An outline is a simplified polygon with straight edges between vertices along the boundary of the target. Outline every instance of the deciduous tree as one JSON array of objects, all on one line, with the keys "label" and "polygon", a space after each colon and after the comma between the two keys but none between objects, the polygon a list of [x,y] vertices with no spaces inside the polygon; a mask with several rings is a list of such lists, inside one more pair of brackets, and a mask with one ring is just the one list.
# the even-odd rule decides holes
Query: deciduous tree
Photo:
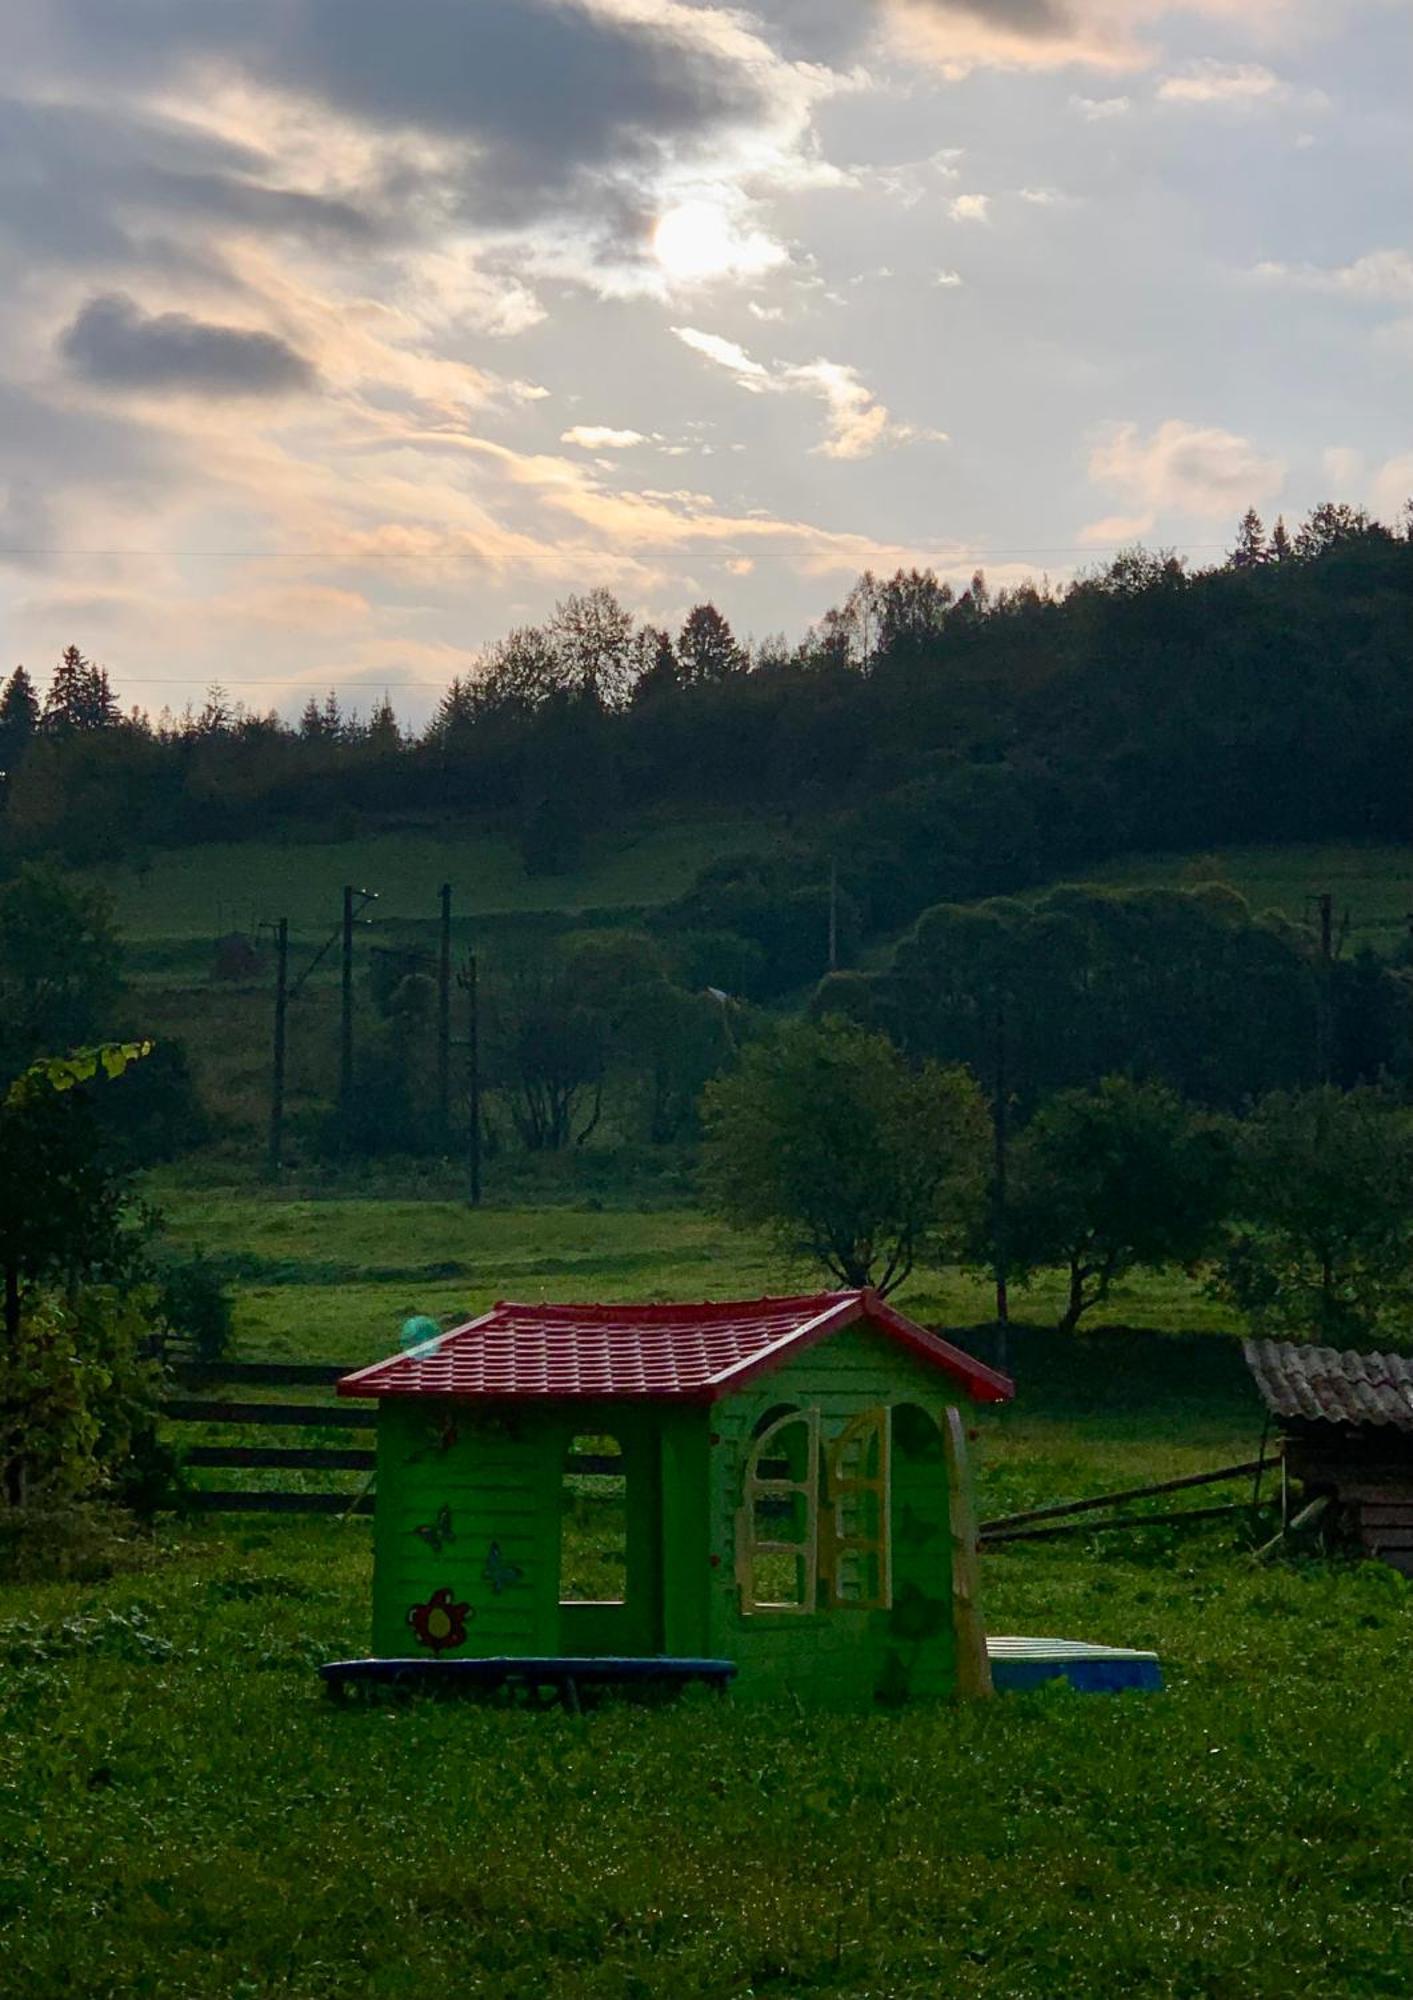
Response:
[{"label": "deciduous tree", "polygon": [[[1016,1142],[1011,1155],[1006,1251],[1011,1275],[1025,1285],[1041,1270],[1059,1266],[1067,1275],[1067,1298],[1058,1328],[1071,1332],[1083,1314],[1109,1297],[1113,1284],[1133,1269],[1193,1264],[1214,1247],[1228,1208],[1231,1180],[1229,1143],[1221,1127],[1194,1114],[1171,1090],[1111,1076],[1093,1090],[1065,1091],[1046,1102]],[[977,1243],[978,1253],[989,1261],[990,1243]]]},{"label": "deciduous tree", "polygon": [[785,1024],[773,1039],[747,1048],[736,1071],[709,1084],[702,1100],[706,1136],[703,1176],[707,1196],[735,1228],[766,1228],[787,1254],[811,1258],[846,1286],[873,1286],[885,1294],[904,1281],[918,1258],[959,1231],[983,1194],[989,1125],[979,1090],[968,1073],[927,1063],[913,1070],[885,1038],[836,1020]]}]

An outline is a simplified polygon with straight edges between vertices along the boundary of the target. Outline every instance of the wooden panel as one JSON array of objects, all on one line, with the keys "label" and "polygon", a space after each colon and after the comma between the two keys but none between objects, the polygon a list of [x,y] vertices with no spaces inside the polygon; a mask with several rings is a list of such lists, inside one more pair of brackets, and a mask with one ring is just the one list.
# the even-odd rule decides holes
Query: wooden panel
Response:
[{"label": "wooden panel", "polygon": [[1361,1526],[1369,1527],[1392,1526],[1407,1526],[1413,1529],[1413,1498],[1402,1502],[1373,1502],[1361,1500],[1358,1504],[1358,1513]]}]

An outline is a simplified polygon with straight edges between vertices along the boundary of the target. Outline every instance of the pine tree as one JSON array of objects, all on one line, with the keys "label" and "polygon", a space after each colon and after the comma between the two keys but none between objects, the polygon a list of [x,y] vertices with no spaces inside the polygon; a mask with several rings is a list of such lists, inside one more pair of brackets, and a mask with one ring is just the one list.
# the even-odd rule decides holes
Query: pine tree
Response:
[{"label": "pine tree", "polygon": [[0,697],[0,776],[14,772],[22,761],[29,744],[38,729],[40,718],[40,706],[32,681],[23,665],[16,667]]},{"label": "pine tree", "polygon": [[52,677],[42,716],[43,727],[58,733],[105,728],[117,721],[117,710],[106,671],[88,660],[77,647],[71,645],[64,651]]},{"label": "pine tree", "polygon": [[1270,543],[1270,558],[1277,563],[1288,561],[1292,554],[1291,541],[1282,516],[1278,516],[1272,532]]},{"label": "pine tree", "polygon": [[367,746],[378,755],[393,754],[402,748],[402,734],[386,690],[371,712],[366,734]]},{"label": "pine tree", "polygon": [[323,711],[316,697],[310,695],[301,714],[299,729],[300,736],[306,740],[320,740],[324,734],[324,718]]},{"label": "pine tree", "polygon": [[1262,566],[1271,559],[1271,551],[1267,543],[1263,523],[1254,508],[1249,508],[1238,525],[1236,545],[1229,558],[1229,567],[1237,569],[1247,569]]}]

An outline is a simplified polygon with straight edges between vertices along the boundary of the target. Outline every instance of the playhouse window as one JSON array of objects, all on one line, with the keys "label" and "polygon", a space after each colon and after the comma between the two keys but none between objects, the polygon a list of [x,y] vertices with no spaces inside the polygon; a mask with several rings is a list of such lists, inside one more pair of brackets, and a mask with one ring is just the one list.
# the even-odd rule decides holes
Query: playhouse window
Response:
[{"label": "playhouse window", "polygon": [[832,1440],[826,1457],[828,1507],[821,1549],[833,1604],[861,1609],[887,1609],[892,1602],[890,1522],[891,1502],[890,1429],[888,1408],[878,1407],[859,1414]]},{"label": "playhouse window", "polygon": [[606,1434],[578,1435],[569,1442],[562,1478],[562,1517],[559,1602],[623,1603],[626,1597],[627,1491],[620,1441]]},{"label": "playhouse window", "polygon": [[737,1578],[743,1612],[813,1612],[816,1603],[819,1532],[819,1411],[778,1407],[758,1422],[747,1456],[742,1503],[737,1515]]}]

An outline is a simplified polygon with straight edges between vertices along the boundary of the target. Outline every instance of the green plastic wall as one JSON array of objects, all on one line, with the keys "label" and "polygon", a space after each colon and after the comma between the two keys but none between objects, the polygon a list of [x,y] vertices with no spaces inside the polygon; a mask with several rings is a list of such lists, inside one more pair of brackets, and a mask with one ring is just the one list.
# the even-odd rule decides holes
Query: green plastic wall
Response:
[{"label": "green plastic wall", "polygon": [[[700,1652],[705,1631],[706,1423],[702,1409],[640,1403],[548,1402],[500,1407],[388,1398],[380,1407],[375,1517],[373,1650],[379,1657],[427,1656],[409,1623],[409,1612],[441,1589],[469,1607],[464,1644],[443,1649],[442,1657],[534,1654]],[[622,1450],[626,1489],[626,1572],[623,1604],[559,1604],[562,1484],[566,1455],[574,1438],[604,1434],[616,1437]]]},{"label": "green plastic wall", "polygon": [[[858,1707],[954,1692],[956,1652],[952,1607],[950,1516],[946,1466],[938,1420],[948,1402],[966,1404],[954,1387],[887,1337],[860,1323],[806,1351],[711,1412],[711,1550],[720,1560],[710,1571],[709,1651],[738,1661],[737,1690],[742,1697],[790,1695],[803,1702]],[[753,1429],[766,1413],[788,1405],[819,1408],[824,1448],[853,1416],[883,1404],[893,1407],[892,1522],[893,1608],[875,1611],[836,1606],[811,1614],[741,1611],[735,1568],[736,1516]]]},{"label": "green plastic wall", "polygon": [[[886,1337],[863,1325],[846,1329],[717,1404],[542,1402],[494,1407],[387,1398],[379,1413],[372,1650],[380,1657],[427,1657],[409,1623],[409,1611],[442,1589],[468,1608],[465,1641],[442,1657],[580,1653],[727,1657],[739,1663],[736,1692],[844,1706],[949,1694],[956,1684],[947,1475],[937,1418],[959,1396],[945,1380]],[[783,1405],[819,1408],[824,1447],[852,1417],[881,1403],[893,1406],[892,1513],[893,1604],[887,1611],[834,1606],[811,1615],[741,1611],[735,1565],[736,1515],[752,1433],[762,1415]],[[572,1439],[606,1432],[621,1443],[627,1487],[626,1591],[624,1604],[559,1605],[563,1464]]]}]

